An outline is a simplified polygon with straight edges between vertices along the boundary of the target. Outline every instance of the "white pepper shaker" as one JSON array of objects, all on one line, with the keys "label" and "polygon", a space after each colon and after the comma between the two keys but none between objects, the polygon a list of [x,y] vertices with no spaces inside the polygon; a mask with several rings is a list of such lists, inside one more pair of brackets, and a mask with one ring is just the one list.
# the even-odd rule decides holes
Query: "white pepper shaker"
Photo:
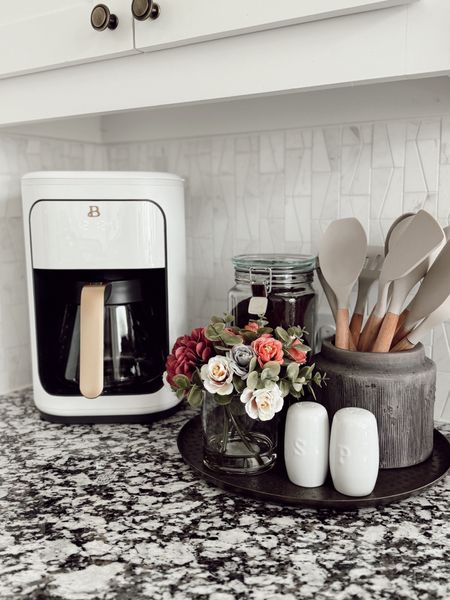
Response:
[{"label": "white pepper shaker", "polygon": [[374,489],[378,474],[379,464],[379,447],[377,422],[373,413],[365,409],[354,407],[348,407],[339,410],[335,413],[332,424],[330,441],[329,458],[331,475],[335,489],[342,494],[356,497],[369,495]]},{"label": "white pepper shaker", "polygon": [[328,471],[329,423],[327,411],[322,405],[316,402],[302,401],[291,405],[287,412],[285,430],[284,449],[285,463],[288,476],[291,482],[297,485],[305,487],[317,487],[323,485]]}]

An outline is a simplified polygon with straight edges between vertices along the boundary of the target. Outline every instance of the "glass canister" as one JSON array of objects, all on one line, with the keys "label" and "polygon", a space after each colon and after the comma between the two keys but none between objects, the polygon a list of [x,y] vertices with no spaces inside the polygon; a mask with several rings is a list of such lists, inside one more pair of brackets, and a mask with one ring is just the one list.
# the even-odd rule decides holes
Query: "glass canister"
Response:
[{"label": "glass canister", "polygon": [[263,315],[270,327],[281,326],[285,328],[298,325],[306,329],[305,340],[313,349],[315,340],[316,320],[316,293],[313,286],[315,263],[315,257],[306,255],[284,254],[251,254],[235,256],[232,260],[235,271],[235,285],[229,290],[228,309],[234,317],[237,326],[243,327],[252,319],[256,319]]}]

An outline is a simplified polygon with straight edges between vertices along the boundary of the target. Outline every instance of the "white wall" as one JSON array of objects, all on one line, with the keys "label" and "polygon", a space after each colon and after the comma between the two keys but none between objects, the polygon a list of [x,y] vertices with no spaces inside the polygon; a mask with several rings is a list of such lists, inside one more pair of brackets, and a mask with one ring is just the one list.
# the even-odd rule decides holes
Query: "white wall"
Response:
[{"label": "white wall", "polygon": [[[296,116],[294,96],[280,102],[277,115],[270,117],[277,104],[270,98],[258,105],[244,105],[205,107],[206,122],[201,121],[201,106],[184,113],[159,113],[162,120],[157,126],[154,111],[102,119],[103,144],[71,142],[41,137],[39,129],[12,134],[0,133],[0,310],[0,392],[30,383],[19,185],[19,177],[24,172],[37,169],[86,169],[169,170],[186,177],[189,290],[189,309],[193,326],[201,324],[213,313],[226,308],[226,294],[234,279],[230,259],[233,254],[248,252],[314,252],[322,231],[333,218],[354,215],[362,221],[372,244],[379,244],[393,219],[404,211],[425,207],[446,226],[450,215],[450,96],[446,94],[450,80],[430,80],[427,88],[421,84],[368,88],[351,95],[351,90],[297,95],[298,111]],[[450,355],[448,339],[450,324],[444,325],[426,341],[428,351],[438,365],[439,376],[436,415],[450,420]],[[56,127],[50,132],[56,137],[65,129]],[[182,114],[187,122],[177,130],[176,123],[183,122]],[[166,130],[167,138],[155,140]],[[66,122],[68,134],[74,128]],[[352,113],[361,117],[352,121]]]},{"label": "white wall", "polygon": [[0,132],[0,394],[31,384],[31,374],[24,252],[22,217],[20,189],[20,178],[24,173],[35,170],[100,169],[106,168],[106,151],[101,145],[17,135],[10,135]]}]

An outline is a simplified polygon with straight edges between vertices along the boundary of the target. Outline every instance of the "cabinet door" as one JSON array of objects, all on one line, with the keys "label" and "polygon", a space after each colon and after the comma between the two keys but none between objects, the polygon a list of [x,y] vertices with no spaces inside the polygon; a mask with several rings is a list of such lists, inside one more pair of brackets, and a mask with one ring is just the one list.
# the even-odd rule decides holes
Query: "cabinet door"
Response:
[{"label": "cabinet door", "polygon": [[[155,20],[135,21],[135,40],[137,49],[149,51],[246,33],[355,13],[411,3],[417,0],[284,0],[280,2],[273,0],[239,0],[230,3],[223,0],[158,0],[161,15]],[[270,53],[270,47],[265,50]]]},{"label": "cabinet door", "polygon": [[18,2],[2,2],[0,21],[0,78],[79,63],[134,53],[133,20],[130,9],[131,1],[117,0],[104,0],[110,11],[118,17],[118,24],[115,30],[94,31],[90,21],[91,10],[97,4],[92,0],[22,0]]}]

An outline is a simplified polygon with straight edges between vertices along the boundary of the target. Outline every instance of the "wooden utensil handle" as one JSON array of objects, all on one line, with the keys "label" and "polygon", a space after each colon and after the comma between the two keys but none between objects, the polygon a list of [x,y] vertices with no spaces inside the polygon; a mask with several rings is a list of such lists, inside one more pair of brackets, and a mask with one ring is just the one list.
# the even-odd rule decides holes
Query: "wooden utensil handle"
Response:
[{"label": "wooden utensil handle", "polygon": [[366,323],[359,339],[358,348],[359,351],[370,352],[380,329],[383,318],[376,315],[372,312],[368,319]]},{"label": "wooden utensil handle", "polygon": [[381,327],[372,349],[373,352],[389,352],[393,338],[395,333],[396,327],[399,317],[399,315],[394,313],[388,312],[385,316],[382,323]]},{"label": "wooden utensil handle", "polygon": [[392,347],[405,337],[406,337],[410,330],[405,327],[406,322],[410,312],[406,307],[399,317],[394,337],[392,341],[391,347]]},{"label": "wooden utensil handle", "polygon": [[411,349],[415,347],[415,345],[413,344],[405,337],[396,344],[390,351],[391,352],[398,352],[407,350]]},{"label": "wooden utensil handle", "polygon": [[355,345],[357,346],[359,341],[363,320],[363,314],[357,313],[355,312],[352,316],[350,323],[350,329],[351,335]]},{"label": "wooden utensil handle", "polygon": [[350,337],[349,322],[349,313],[348,309],[343,309],[341,308],[337,310],[336,319],[336,327],[335,346],[338,348],[348,350],[349,348]]}]

